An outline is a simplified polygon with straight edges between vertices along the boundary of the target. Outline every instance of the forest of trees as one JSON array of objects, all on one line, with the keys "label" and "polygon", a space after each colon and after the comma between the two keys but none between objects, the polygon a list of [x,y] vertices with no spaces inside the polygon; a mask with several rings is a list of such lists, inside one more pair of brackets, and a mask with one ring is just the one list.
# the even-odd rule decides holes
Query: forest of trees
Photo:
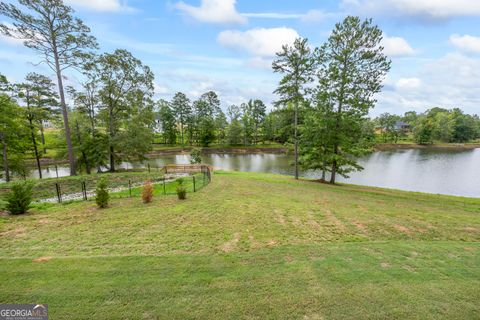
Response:
[{"label": "forest of trees", "polygon": [[[258,99],[252,99],[238,105],[223,106],[217,93],[209,91],[196,98],[188,97],[185,93],[177,92],[170,101],[154,99],[154,73],[128,50],[118,49],[110,53],[98,53],[96,39],[90,35],[90,29],[74,15],[74,11],[61,1],[22,0],[21,7],[1,2],[0,13],[12,20],[12,24],[0,24],[0,31],[5,35],[23,40],[56,75],[55,81],[37,73],[29,73],[21,83],[10,83],[0,74],[0,140],[2,151],[1,165],[4,178],[8,181],[12,173],[24,176],[27,169],[26,159],[33,159],[41,177],[41,158],[49,153],[45,140],[45,125],[54,126],[63,146],[57,150],[55,156],[69,161],[71,174],[75,175],[78,169],[90,174],[105,168],[113,172],[120,161],[143,159],[155,143],[174,145],[206,147],[212,145],[250,146],[266,143],[275,143],[293,146],[295,161],[295,176],[298,177],[299,168],[321,170],[325,179],[329,171],[332,184],[337,174],[346,175],[353,170],[361,169],[355,158],[370,151],[377,140],[375,132],[380,131],[383,142],[394,141],[410,133],[416,142],[426,144],[436,141],[449,142],[464,142],[480,138],[480,121],[478,117],[464,114],[458,109],[433,108],[422,114],[409,112],[402,116],[384,114],[372,120],[367,117],[376,102],[374,95],[381,90],[383,78],[390,69],[390,62],[381,48],[382,32],[368,19],[363,21],[357,17],[349,17],[337,24],[325,44],[313,49],[306,39],[297,39],[292,46],[285,45],[278,54],[271,68],[283,77],[275,91],[278,98],[270,112],[265,103]],[[82,84],[75,87],[63,87],[63,73],[68,69],[81,71]],[[395,124],[400,121],[407,123],[410,130],[398,130]]]}]

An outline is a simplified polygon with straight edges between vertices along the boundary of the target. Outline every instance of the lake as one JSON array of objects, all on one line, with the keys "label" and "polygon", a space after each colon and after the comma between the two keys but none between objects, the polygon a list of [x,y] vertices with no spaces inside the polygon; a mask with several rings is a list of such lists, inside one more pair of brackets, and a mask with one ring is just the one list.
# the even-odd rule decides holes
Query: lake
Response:
[{"label": "lake", "polygon": [[[364,167],[364,171],[351,173],[348,179],[339,177],[338,182],[398,189],[412,191],[472,197],[480,197],[480,149],[476,149],[461,151],[443,151],[420,149],[406,149],[408,150],[384,151],[376,152],[360,159],[359,163]],[[278,154],[215,154],[203,156],[203,162],[221,169],[254,172],[264,172],[293,175],[293,156]],[[140,163],[121,163],[120,168],[145,167],[148,162],[153,167],[160,167],[166,164],[189,164],[189,157],[185,155],[166,155]],[[320,178],[320,172],[307,171],[302,173],[302,176],[310,178]],[[51,167],[44,170],[44,177],[56,177],[56,171]],[[59,176],[69,175],[68,167],[58,166]],[[32,169],[31,173],[34,178],[38,173]]]}]

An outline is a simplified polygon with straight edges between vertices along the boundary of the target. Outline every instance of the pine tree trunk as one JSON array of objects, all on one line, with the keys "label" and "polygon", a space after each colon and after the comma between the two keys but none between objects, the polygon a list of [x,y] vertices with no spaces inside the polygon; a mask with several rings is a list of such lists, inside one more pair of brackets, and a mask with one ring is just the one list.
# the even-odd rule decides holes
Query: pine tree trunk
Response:
[{"label": "pine tree trunk", "polygon": [[29,117],[29,122],[31,133],[31,137],[34,149],[34,151],[37,167],[39,175],[39,178],[42,179],[42,173],[41,168],[40,159],[37,146],[34,129],[33,122],[30,116]]},{"label": "pine tree trunk", "polygon": [[298,158],[298,130],[297,125],[298,127],[298,102],[296,99],[295,103],[294,120],[294,147],[295,167],[295,179],[299,180],[298,179],[299,177]]},{"label": "pine tree trunk", "polygon": [[62,112],[64,125],[65,135],[67,146],[69,163],[70,167],[70,175],[75,177],[76,173],[76,167],[75,160],[71,138],[71,134],[69,124],[68,115],[68,111],[65,99],[64,89],[63,85],[62,72],[59,62],[58,51],[55,45],[53,50],[55,62],[55,66],[58,84],[58,87],[60,98]]},{"label": "pine tree trunk", "polygon": [[41,136],[41,140],[43,152],[45,155],[47,151],[46,149],[46,145],[45,141],[44,130],[43,121],[40,121],[40,128]]},{"label": "pine tree trunk", "polygon": [[111,106],[109,109],[109,118],[110,116],[109,123],[110,143],[110,149],[109,147],[110,155],[110,172],[115,172],[115,164],[114,147],[112,144],[113,137],[114,137],[113,118],[113,109]]},{"label": "pine tree trunk", "polygon": [[7,151],[7,143],[6,143],[4,135],[2,134],[3,153],[3,163],[5,174],[5,181],[8,182],[10,181],[10,175],[8,162]]}]

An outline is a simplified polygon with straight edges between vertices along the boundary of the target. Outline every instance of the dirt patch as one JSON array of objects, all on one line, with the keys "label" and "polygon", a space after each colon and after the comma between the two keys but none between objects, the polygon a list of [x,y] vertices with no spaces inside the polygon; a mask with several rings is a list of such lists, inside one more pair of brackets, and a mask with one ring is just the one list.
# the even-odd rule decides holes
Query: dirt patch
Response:
[{"label": "dirt patch", "polygon": [[339,229],[342,231],[345,231],[345,226],[329,209],[325,209],[326,217],[329,221]]},{"label": "dirt patch", "polygon": [[17,237],[21,237],[25,235],[27,229],[23,227],[18,227],[18,228],[7,231],[4,232],[0,234],[0,236],[11,237],[15,238]]},{"label": "dirt patch", "polygon": [[307,212],[308,221],[307,222],[308,225],[313,227],[316,228],[320,228],[320,224],[317,221],[315,217],[313,212],[309,211],[310,212]]},{"label": "dirt patch", "polygon": [[410,234],[411,233],[409,229],[406,227],[401,225],[395,224],[394,227],[396,230],[406,234]]},{"label": "dirt patch", "polygon": [[285,218],[283,214],[282,214],[280,210],[275,210],[276,216],[276,220],[279,224],[284,225],[286,224]]},{"label": "dirt patch", "polygon": [[51,257],[40,257],[32,260],[34,261],[32,262],[42,263],[50,261],[53,258]]},{"label": "dirt patch", "polygon": [[235,233],[233,239],[230,240],[221,245],[220,248],[223,252],[231,252],[236,248],[241,236],[239,232]]},{"label": "dirt patch", "polygon": [[366,229],[366,228],[365,224],[355,221],[353,223],[357,229],[359,229],[361,231],[365,231]]},{"label": "dirt patch", "polygon": [[387,269],[391,267],[391,265],[389,263],[383,262],[379,264],[381,265],[380,266],[385,269]]},{"label": "dirt patch", "polygon": [[475,233],[480,231],[476,228],[472,227],[466,227],[465,226],[464,231],[468,232],[472,232]]}]

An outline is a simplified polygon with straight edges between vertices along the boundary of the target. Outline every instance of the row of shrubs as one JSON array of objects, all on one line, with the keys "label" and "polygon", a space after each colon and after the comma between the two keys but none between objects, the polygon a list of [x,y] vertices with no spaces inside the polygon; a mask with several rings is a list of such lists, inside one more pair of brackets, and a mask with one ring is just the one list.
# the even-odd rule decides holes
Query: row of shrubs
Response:
[{"label": "row of shrubs", "polygon": [[[33,193],[34,183],[30,181],[20,182],[14,183],[10,191],[5,198],[6,202],[6,210],[13,215],[18,215],[26,213],[31,206]],[[106,179],[103,178],[97,183],[95,201],[99,208],[107,208],[110,200],[110,195],[108,189],[108,184]],[[150,203],[153,199],[154,188],[150,180],[146,180],[142,188],[141,196],[143,203]],[[185,187],[183,178],[177,179],[178,185],[176,189],[178,199],[185,200],[187,191],[186,187]]]}]

